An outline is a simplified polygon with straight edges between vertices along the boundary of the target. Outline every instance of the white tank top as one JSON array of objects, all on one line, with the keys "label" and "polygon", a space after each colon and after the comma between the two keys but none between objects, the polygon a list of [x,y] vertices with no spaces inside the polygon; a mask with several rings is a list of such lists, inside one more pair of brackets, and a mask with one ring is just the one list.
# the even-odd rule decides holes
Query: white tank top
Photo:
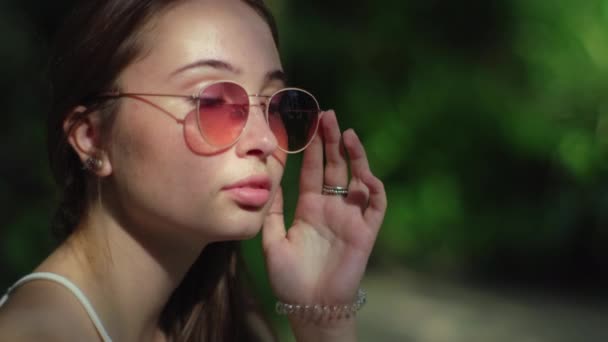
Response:
[{"label": "white tank top", "polygon": [[45,280],[52,281],[64,286],[66,288],[77,298],[87,313],[95,327],[103,342],[110,342],[112,341],[98,316],[90,302],[81,290],[76,285],[66,278],[56,274],[48,272],[35,272],[37,273],[32,273],[22,278],[9,288],[6,293],[0,300],[0,307],[7,301],[11,292],[28,281],[39,280]]}]

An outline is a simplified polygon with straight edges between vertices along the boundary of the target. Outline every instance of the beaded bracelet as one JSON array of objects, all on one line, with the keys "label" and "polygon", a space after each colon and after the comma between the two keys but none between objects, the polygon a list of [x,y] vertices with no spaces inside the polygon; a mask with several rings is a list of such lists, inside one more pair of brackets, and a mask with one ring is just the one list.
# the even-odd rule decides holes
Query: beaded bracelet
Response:
[{"label": "beaded bracelet", "polygon": [[290,304],[277,301],[275,309],[279,315],[295,315],[303,317],[310,317],[314,318],[329,317],[337,318],[344,317],[349,317],[356,314],[364,305],[367,299],[367,293],[362,289],[358,289],[357,295],[355,300],[352,304],[344,305],[312,305]]}]

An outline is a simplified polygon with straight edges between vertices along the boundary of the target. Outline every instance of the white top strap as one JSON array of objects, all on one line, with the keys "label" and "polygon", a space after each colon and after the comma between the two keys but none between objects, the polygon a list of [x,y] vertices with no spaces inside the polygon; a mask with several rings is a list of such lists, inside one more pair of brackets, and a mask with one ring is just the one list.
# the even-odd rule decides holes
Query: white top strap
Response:
[{"label": "white top strap", "polygon": [[87,313],[103,341],[104,342],[112,342],[112,341],[98,316],[90,302],[81,290],[73,283],[65,277],[49,272],[36,272],[23,277],[8,289],[5,295],[0,300],[0,307],[7,301],[10,294],[16,288],[29,281],[36,280],[46,280],[55,282],[61,284],[71,292],[79,301]]}]

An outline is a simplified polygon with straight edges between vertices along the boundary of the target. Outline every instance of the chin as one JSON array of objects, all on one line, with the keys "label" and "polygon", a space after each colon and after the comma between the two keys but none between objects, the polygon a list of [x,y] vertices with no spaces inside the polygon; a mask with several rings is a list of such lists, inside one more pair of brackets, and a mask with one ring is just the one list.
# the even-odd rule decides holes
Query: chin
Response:
[{"label": "chin", "polygon": [[254,228],[256,229],[249,229],[247,230],[242,232],[239,237],[234,240],[247,240],[251,239],[255,237],[260,233],[262,226],[260,225],[261,226]]},{"label": "chin", "polygon": [[261,225],[254,227],[250,226],[244,227],[231,227],[231,229],[226,229],[218,238],[213,240],[220,241],[235,241],[248,240],[254,238],[261,230]]},{"label": "chin", "polygon": [[224,226],[224,229],[221,229],[223,240],[246,240],[255,237],[261,230],[265,213],[265,211],[259,208],[254,208],[250,210],[241,210],[240,212],[236,212],[231,215],[232,216]]}]

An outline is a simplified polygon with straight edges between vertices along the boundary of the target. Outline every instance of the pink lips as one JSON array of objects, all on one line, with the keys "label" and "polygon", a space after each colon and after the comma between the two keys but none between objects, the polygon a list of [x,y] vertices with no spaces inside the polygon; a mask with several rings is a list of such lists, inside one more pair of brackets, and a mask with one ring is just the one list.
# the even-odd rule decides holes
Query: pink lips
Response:
[{"label": "pink lips", "polygon": [[260,207],[265,205],[268,201],[270,197],[271,182],[267,176],[252,176],[236,182],[225,187],[222,190],[227,192],[238,204],[248,207]]}]

